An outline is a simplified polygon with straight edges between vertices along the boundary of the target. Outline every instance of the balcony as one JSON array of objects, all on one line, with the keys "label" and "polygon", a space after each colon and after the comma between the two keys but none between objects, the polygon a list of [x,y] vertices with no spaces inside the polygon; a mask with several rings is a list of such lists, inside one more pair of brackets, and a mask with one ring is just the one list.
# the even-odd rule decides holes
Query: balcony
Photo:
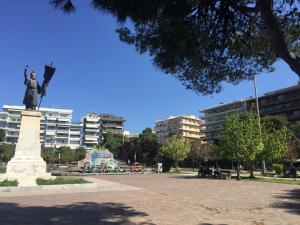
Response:
[{"label": "balcony", "polygon": [[85,118],[86,122],[96,122],[96,124],[99,120],[99,118]]},{"label": "balcony", "polygon": [[69,134],[69,130],[59,130],[59,128],[56,132],[58,133],[56,134]]},{"label": "balcony", "polygon": [[99,128],[99,124],[90,124],[88,123],[84,125],[86,126],[84,127],[89,128]]},{"label": "balcony", "polygon": [[98,137],[96,136],[85,136],[84,139],[85,141],[89,141],[98,142]]}]

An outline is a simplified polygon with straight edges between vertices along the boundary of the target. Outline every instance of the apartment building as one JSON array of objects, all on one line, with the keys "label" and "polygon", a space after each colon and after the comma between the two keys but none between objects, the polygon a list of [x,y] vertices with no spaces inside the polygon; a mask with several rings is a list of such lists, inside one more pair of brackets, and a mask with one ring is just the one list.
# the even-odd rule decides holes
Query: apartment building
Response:
[{"label": "apartment building", "polygon": [[190,115],[182,115],[180,116],[173,116],[169,117],[166,119],[155,121],[155,133],[157,134],[159,142],[163,142],[168,138],[172,136],[178,136],[191,139],[198,139],[202,137],[204,133],[205,126],[204,125],[204,121],[194,116]]},{"label": "apartment building", "polygon": [[[82,124],[72,124],[72,110],[66,109],[45,108],[41,108],[39,110],[42,114],[41,118],[40,131],[40,141],[43,147],[55,147],[68,146],[74,149],[81,145],[81,134]],[[24,106],[4,105],[3,108],[3,112],[0,112],[0,129],[4,129],[6,133],[6,142],[12,144],[16,144],[18,139],[21,120],[21,111],[25,109]]]},{"label": "apartment building", "polygon": [[110,132],[111,133],[119,134],[123,134],[124,128],[125,119],[123,117],[119,117],[111,114],[104,114],[88,113],[82,118],[83,128],[83,146],[84,146],[88,148],[92,147],[102,142],[103,138],[103,134]]},{"label": "apartment building", "polygon": [[205,109],[200,110],[200,112],[204,114],[204,117],[202,118],[205,122],[205,129],[204,134],[202,137],[203,141],[212,142],[217,136],[221,128],[226,116],[230,113],[235,112],[245,112],[247,109],[247,104],[246,100],[239,100],[229,103],[225,104],[221,103],[220,105]]},{"label": "apartment building", "polygon": [[[297,85],[281,89],[266,93],[258,97],[259,108],[261,117],[269,115],[285,115],[290,122],[296,121],[300,121],[300,84]],[[204,139],[210,142],[217,138],[220,130],[224,121],[225,116],[229,113],[234,112],[244,112],[251,109],[254,110],[256,109],[255,102],[255,98],[251,97],[244,100],[236,101],[229,103],[225,104],[221,104],[217,106],[206,109],[200,110],[201,113],[204,113],[204,117],[201,118],[205,120],[206,126],[205,136]]]},{"label": "apartment building", "polygon": [[[258,98],[260,114],[262,117],[268,115],[285,115],[290,122],[296,121],[300,121],[300,84],[293,86],[266,93]],[[251,109],[251,108],[255,109],[255,99],[250,97],[247,101],[248,108]]]}]

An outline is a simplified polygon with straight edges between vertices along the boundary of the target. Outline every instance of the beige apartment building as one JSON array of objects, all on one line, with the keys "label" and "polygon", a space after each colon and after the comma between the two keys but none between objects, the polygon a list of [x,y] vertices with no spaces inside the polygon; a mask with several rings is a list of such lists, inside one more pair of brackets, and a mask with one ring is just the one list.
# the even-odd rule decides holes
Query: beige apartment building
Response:
[{"label": "beige apartment building", "polygon": [[192,115],[182,115],[180,116],[171,116],[163,120],[161,120],[155,121],[155,132],[157,135],[160,142],[163,142],[168,138],[175,135],[176,136],[192,139],[200,139],[204,134],[205,127],[204,122],[204,121]]}]

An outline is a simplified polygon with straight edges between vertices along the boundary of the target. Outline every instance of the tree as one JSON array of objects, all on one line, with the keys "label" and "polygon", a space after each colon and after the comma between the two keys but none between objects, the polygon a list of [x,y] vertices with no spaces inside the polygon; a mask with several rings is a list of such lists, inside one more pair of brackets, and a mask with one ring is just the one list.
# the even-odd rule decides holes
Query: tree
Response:
[{"label": "tree", "polygon": [[157,135],[153,133],[151,128],[145,128],[139,136],[138,141],[137,139],[138,146],[137,159],[144,164],[153,166],[158,159],[158,152],[159,144],[157,139]]},{"label": "tree", "polygon": [[8,162],[14,155],[15,149],[15,145],[7,144],[1,144],[0,147],[0,153],[1,161]]},{"label": "tree", "polygon": [[4,142],[5,140],[5,135],[6,137],[5,130],[1,129],[0,129],[0,142]]},{"label": "tree", "polygon": [[176,171],[178,171],[178,162],[184,160],[186,157],[187,159],[188,154],[190,151],[191,145],[189,140],[182,138],[178,138],[174,136],[168,140],[166,144],[163,145],[160,152],[163,155],[161,156],[165,156],[173,160],[175,160],[175,163]]},{"label": "tree", "polygon": [[291,132],[285,127],[279,128],[271,122],[270,121],[262,123],[262,139],[264,144],[264,148],[262,152],[261,153],[260,158],[268,162],[273,162],[271,161],[276,160],[280,159],[287,153],[289,140],[291,139]]},{"label": "tree", "polygon": [[[209,0],[193,1],[171,0],[160,1],[154,0],[145,1],[135,0],[122,1],[118,0],[91,0],[92,5],[96,10],[113,15],[118,21],[121,26],[117,30],[121,41],[135,46],[137,51],[141,54],[147,52],[152,56],[154,65],[163,71],[173,75],[181,81],[189,89],[206,94],[220,91],[222,80],[235,84],[244,79],[252,79],[254,75],[264,71],[273,71],[272,64],[278,59],[285,61],[296,74],[300,77],[300,59],[299,54],[300,50],[299,37],[300,33],[299,0]],[[68,13],[76,10],[72,0],[50,0],[56,8]],[[129,21],[134,25],[129,28],[124,25]]]},{"label": "tree", "polygon": [[157,139],[157,135],[153,133],[151,128],[145,128],[142,132],[138,137],[133,137],[125,140],[124,144],[119,148],[120,150],[119,155],[120,159],[121,159],[127,162],[129,160],[132,162],[136,160],[140,163],[147,164],[145,165],[153,166],[158,159],[158,152],[159,144]]},{"label": "tree", "polygon": [[113,153],[114,157],[118,158],[120,153],[120,149],[122,145],[123,141],[123,135],[121,134],[116,134],[109,132],[107,133],[105,133],[104,136],[103,145],[109,150]]},{"label": "tree", "polygon": [[216,159],[216,152],[213,145],[209,143],[202,143],[202,141],[200,140],[196,140],[191,142],[191,149],[189,153],[189,158],[194,162],[198,162],[202,160],[209,160]]},{"label": "tree", "polygon": [[[262,152],[263,148],[263,144],[260,129],[260,125],[258,119],[253,112],[249,112],[243,115],[237,113],[233,113],[227,116],[223,125],[221,132],[220,138],[221,154],[227,158],[236,160],[237,164],[237,179],[240,180],[240,163],[241,161],[252,165],[258,154]],[[253,177],[253,168],[251,165],[250,176]]]},{"label": "tree", "polygon": [[61,157],[61,162],[66,163],[68,163],[74,161],[74,152],[70,147],[64,146],[62,146],[58,148],[58,152],[60,153]]},{"label": "tree", "polygon": [[55,153],[54,148],[45,147],[42,151],[42,153],[41,154],[43,159],[48,163],[54,163],[52,162],[58,161],[58,155]]},{"label": "tree", "polygon": [[74,154],[74,161],[79,161],[85,158],[86,153],[86,149],[82,147],[78,147],[80,148],[75,149]]}]

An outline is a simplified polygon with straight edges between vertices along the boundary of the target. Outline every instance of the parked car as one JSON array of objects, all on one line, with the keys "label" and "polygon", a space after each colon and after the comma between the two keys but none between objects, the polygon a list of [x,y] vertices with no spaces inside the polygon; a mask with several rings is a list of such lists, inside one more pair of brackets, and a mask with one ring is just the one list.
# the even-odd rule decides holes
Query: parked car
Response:
[{"label": "parked car", "polygon": [[142,166],[138,165],[140,164],[136,162],[136,163],[133,164],[130,168],[130,172],[141,172],[142,170]]}]

